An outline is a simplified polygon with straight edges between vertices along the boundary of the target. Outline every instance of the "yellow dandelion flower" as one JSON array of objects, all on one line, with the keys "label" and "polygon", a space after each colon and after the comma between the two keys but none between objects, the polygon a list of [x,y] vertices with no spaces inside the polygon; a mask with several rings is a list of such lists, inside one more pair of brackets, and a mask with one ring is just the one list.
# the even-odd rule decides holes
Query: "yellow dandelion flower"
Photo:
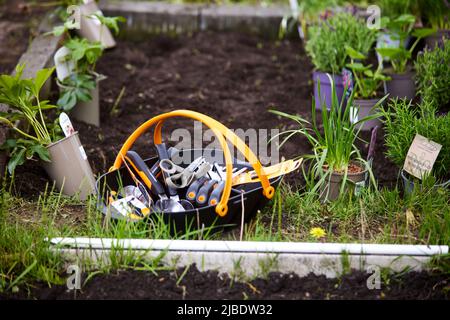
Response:
[{"label": "yellow dandelion flower", "polygon": [[326,234],[325,230],[319,227],[315,227],[310,230],[310,235],[315,238],[318,239],[322,238],[326,236]]}]

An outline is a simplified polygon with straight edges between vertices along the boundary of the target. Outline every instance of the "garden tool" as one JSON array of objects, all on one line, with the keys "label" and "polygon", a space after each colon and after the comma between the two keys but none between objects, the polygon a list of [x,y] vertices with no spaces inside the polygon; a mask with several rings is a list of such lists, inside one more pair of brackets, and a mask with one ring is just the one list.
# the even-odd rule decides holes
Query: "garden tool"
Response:
[{"label": "garden tool", "polygon": [[[196,204],[203,205],[207,204],[209,205],[213,205],[217,204],[220,198],[223,191],[225,185],[226,175],[223,171],[225,169],[216,163],[212,166],[215,168],[217,173],[215,173],[210,175],[216,178],[204,183],[198,192],[196,200]],[[233,173],[232,178],[239,175],[248,169],[244,167],[239,170],[237,168],[233,168]]]},{"label": "garden tool", "polygon": [[225,181],[219,181],[216,186],[211,193],[211,194],[208,199],[208,205],[216,205],[219,201],[225,186]]},{"label": "garden tool", "polygon": [[214,180],[209,180],[203,184],[199,190],[196,198],[196,202],[199,206],[203,206],[207,204],[208,202],[209,195],[212,193],[214,188],[218,186],[218,181]]},{"label": "garden tool", "polygon": [[187,190],[186,195],[186,199],[193,202],[195,201],[199,190],[203,185],[203,184],[209,180],[210,179],[206,176],[204,176],[200,178],[193,181]]},{"label": "garden tool", "polygon": [[131,196],[133,196],[140,201],[150,208],[152,205],[153,200],[152,199],[146,190],[145,189],[145,193],[142,192],[141,188],[131,185],[127,185],[121,189],[119,194],[124,198]]},{"label": "garden tool", "polygon": [[[146,203],[150,206],[152,202],[152,199],[143,183],[137,179],[133,172],[129,167],[127,162],[125,158],[124,160],[124,164],[128,171],[132,179],[135,183],[136,187],[138,188]],[[133,165],[133,164],[130,160],[130,164]],[[138,172],[137,168],[134,169]]]},{"label": "garden tool", "polygon": [[[269,179],[275,178],[286,174],[298,169],[301,164],[303,159],[301,158],[297,160],[287,160],[271,166],[269,167],[263,167],[264,172]],[[232,185],[234,186],[242,184],[252,183],[257,182],[261,182],[257,175],[255,171],[254,171],[244,172],[234,177],[233,176]]]},{"label": "garden tool", "polygon": [[141,177],[144,181],[147,186],[149,187],[153,194],[157,195],[159,199],[154,206],[155,210],[162,212],[168,211],[169,212],[178,212],[186,210],[180,203],[169,198],[168,197],[163,186],[156,178],[152,173],[141,157],[137,153],[133,151],[127,151],[126,156],[136,169]]},{"label": "garden tool", "polygon": [[205,159],[204,157],[199,157],[192,162],[188,167],[184,168],[174,164],[171,160],[167,159],[161,160],[160,163],[161,170],[166,173],[167,177],[165,180],[166,185],[172,188],[179,189],[184,188],[191,184],[194,179],[198,179],[206,174],[210,170],[211,166]]},{"label": "garden tool", "polygon": [[[180,212],[194,209],[194,206],[188,201],[184,199],[180,199],[176,189],[166,183],[167,190],[170,198],[166,201],[160,201],[161,204],[163,204],[162,211],[175,212]],[[160,164],[166,160],[169,160],[169,156],[168,151],[165,144],[161,143],[162,144],[155,144],[158,156],[160,160]],[[161,169],[163,175],[164,181],[169,177],[168,173]]]},{"label": "garden tool", "polygon": [[142,202],[132,195],[126,197],[122,197],[112,202],[111,205],[119,212],[124,216],[132,219],[133,220],[140,220],[146,217],[150,214],[150,209]]}]

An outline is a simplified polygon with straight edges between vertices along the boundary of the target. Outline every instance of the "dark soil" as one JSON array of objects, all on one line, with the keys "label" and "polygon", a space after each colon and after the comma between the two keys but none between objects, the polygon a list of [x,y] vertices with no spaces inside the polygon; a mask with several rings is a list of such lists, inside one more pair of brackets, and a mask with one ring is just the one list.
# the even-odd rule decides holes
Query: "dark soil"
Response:
[{"label": "dark soil", "polygon": [[[178,109],[191,109],[211,116],[232,129],[269,129],[276,128],[283,130],[295,128],[295,122],[284,119],[279,119],[267,111],[273,108],[287,113],[298,114],[310,120],[312,88],[311,78],[312,66],[299,41],[288,41],[276,42],[240,33],[218,33],[204,32],[189,36],[179,37],[157,36],[138,43],[122,40],[117,47],[105,53],[98,65],[98,71],[109,78],[100,84],[101,99],[102,125],[98,128],[74,121],[79,132],[95,174],[104,173],[113,163],[118,151],[128,136],[141,124],[152,117],[162,113]],[[23,196],[36,196],[45,186],[45,172],[32,163],[18,169],[16,190]],[[380,185],[391,186],[397,181],[397,168],[384,157],[382,131],[378,137],[378,146],[374,163],[374,170]],[[305,137],[296,137],[281,148],[280,155],[288,158],[309,153],[310,149]],[[135,150],[145,157],[155,154],[150,134],[136,141]],[[165,138],[169,137],[172,130],[178,128],[192,128],[192,121],[173,119],[165,124]],[[286,181],[293,185],[303,186],[303,180],[300,173],[288,175]],[[117,107],[111,111],[123,87],[125,92]],[[367,142],[370,138],[367,133],[364,137]],[[367,146],[362,144],[363,155]]]},{"label": "dark soil", "polygon": [[301,279],[293,274],[270,273],[266,280],[260,278],[247,282],[232,281],[227,275],[220,275],[216,272],[199,272],[195,266],[191,266],[177,286],[177,281],[185,269],[180,269],[175,272],[162,271],[155,275],[149,272],[125,271],[97,276],[92,279],[79,292],[68,291],[65,286],[58,286],[50,288],[46,284],[38,283],[31,291],[31,297],[24,291],[17,294],[4,296],[0,295],[0,299],[24,299],[28,298],[45,299],[238,299],[269,299],[288,300],[311,299],[410,299],[448,299],[449,277],[444,275],[432,274],[424,272],[389,276],[388,281],[382,279],[380,289],[367,289],[367,282],[368,274],[361,272],[353,272],[336,279],[328,279],[323,276],[310,275]]}]

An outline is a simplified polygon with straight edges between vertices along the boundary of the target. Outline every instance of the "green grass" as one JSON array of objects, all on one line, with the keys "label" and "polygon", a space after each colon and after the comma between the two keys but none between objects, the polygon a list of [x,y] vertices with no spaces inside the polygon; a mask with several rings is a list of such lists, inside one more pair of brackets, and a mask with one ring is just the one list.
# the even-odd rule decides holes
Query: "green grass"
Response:
[{"label": "green grass", "polygon": [[[302,194],[294,191],[287,185],[282,185],[280,190],[281,196],[275,198],[271,205],[266,208],[250,225],[246,227],[245,240],[254,241],[317,241],[308,234],[313,227],[322,227],[326,232],[326,237],[320,241],[335,242],[396,243],[403,244],[435,244],[448,245],[450,241],[450,189],[437,188],[426,190],[416,190],[412,195],[403,197],[398,189],[391,190],[383,189],[379,192],[363,189],[360,196],[353,195],[339,198],[337,201],[324,205],[312,194]],[[280,219],[283,225],[280,228]]]}]

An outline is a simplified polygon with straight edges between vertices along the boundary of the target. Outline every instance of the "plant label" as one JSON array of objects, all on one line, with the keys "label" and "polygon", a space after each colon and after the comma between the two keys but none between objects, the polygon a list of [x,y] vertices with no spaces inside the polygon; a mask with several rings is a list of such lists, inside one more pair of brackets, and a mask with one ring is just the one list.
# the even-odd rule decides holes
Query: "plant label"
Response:
[{"label": "plant label", "polygon": [[71,51],[66,47],[65,48],[64,46],[59,49],[56,52],[54,56],[54,62],[56,67],[56,71],[57,77],[59,81],[62,81],[73,73],[75,69],[75,64],[70,58]]},{"label": "plant label", "polygon": [[66,138],[72,135],[75,131],[73,126],[67,114],[63,112],[62,112],[59,117],[59,122],[62,129]]},{"label": "plant label", "polygon": [[418,134],[417,133],[410,147],[406,157],[403,169],[410,174],[420,179],[426,174],[430,173],[442,147],[441,145],[426,138]]}]

